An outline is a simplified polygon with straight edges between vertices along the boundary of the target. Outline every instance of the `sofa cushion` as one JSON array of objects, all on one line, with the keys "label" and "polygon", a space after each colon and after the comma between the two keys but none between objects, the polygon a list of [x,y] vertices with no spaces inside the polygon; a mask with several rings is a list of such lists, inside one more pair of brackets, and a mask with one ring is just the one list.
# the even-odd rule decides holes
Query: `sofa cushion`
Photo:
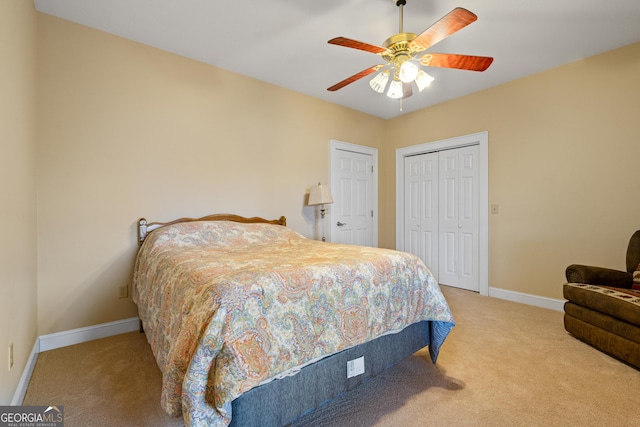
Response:
[{"label": "sofa cushion", "polygon": [[575,337],[589,344],[597,349],[614,356],[640,369],[640,344],[634,342],[610,332],[565,313],[564,318],[565,329]]},{"label": "sofa cushion", "polygon": [[566,283],[563,287],[563,294],[565,299],[579,305],[601,312],[630,323],[633,325],[640,326],[640,290],[616,288],[576,283]]},{"label": "sofa cushion", "polygon": [[567,301],[564,306],[564,310],[565,314],[573,317],[601,329],[634,342],[640,345],[640,328],[629,323],[592,309]]}]

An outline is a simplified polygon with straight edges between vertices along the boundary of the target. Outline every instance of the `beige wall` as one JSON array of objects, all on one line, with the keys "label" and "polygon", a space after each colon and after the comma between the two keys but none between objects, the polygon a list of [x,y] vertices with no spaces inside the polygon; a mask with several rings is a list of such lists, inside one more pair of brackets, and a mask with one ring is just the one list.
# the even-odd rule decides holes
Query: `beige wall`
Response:
[{"label": "beige wall", "polygon": [[[500,204],[500,214],[490,216],[490,286],[559,299],[564,267],[573,261],[623,268],[625,245],[632,231],[637,230],[638,186],[633,166],[640,153],[639,102],[640,43],[388,121],[378,119],[39,13],[36,50],[36,14],[29,2],[0,2],[0,58],[5,65],[0,70],[2,121],[0,145],[3,201],[0,219],[10,225],[3,236],[0,279],[2,324],[0,358],[6,367],[6,345],[14,341],[17,363],[10,375],[0,366],[1,400],[10,399],[36,335],[36,276],[37,280],[37,335],[135,316],[137,311],[129,299],[117,300],[118,287],[129,284],[136,250],[135,220],[142,215],[154,221],[224,212],[270,217],[286,215],[291,227],[309,237],[313,232],[311,211],[302,203],[310,185],[328,178],[328,140],[335,139],[380,148],[380,246],[395,247],[395,148],[489,130],[490,204]],[[37,170],[37,272],[33,264],[36,256],[35,175]],[[34,112],[36,81],[38,88],[37,108]]]},{"label": "beige wall", "polygon": [[39,108],[38,185],[39,334],[45,334],[135,316],[138,311],[130,299],[118,300],[118,287],[129,284],[137,248],[135,222],[141,215],[152,221],[163,221],[185,216],[200,216],[213,213],[227,213],[274,218],[285,215],[291,228],[309,237],[313,232],[313,209],[303,205],[309,186],[328,179],[328,143],[330,138],[379,148],[385,121],[284,89],[39,13]]},{"label": "beige wall", "polygon": [[385,222],[381,227],[381,240],[387,245],[395,243],[395,149],[482,131],[489,131],[489,204],[499,204],[499,214],[490,215],[490,244],[489,286],[552,298],[560,298],[565,268],[572,263],[585,263],[624,269],[626,246],[632,233],[640,227],[639,216],[640,208],[638,166],[640,152],[640,42],[617,50],[576,62],[391,120],[387,123],[386,154],[382,156],[387,177],[384,181],[388,198],[383,206]]},{"label": "beige wall", "polygon": [[[36,135],[36,13],[32,2],[16,0],[2,0],[0,4],[0,195],[0,222],[2,229],[0,240],[0,405],[8,405],[11,400],[37,336],[36,263],[36,167],[35,155]],[[8,347],[12,342],[14,346],[14,367],[8,371]]]}]

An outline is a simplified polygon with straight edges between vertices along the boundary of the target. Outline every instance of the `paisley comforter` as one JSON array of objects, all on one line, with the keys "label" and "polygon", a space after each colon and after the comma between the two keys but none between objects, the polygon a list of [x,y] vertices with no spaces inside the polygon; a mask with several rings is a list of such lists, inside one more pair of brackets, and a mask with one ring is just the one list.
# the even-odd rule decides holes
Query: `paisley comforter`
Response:
[{"label": "paisley comforter", "polygon": [[385,333],[396,332],[417,321],[431,320],[435,328],[430,349],[434,363],[440,346],[453,324],[453,319],[447,304],[430,272],[416,256],[392,250],[326,243],[308,239],[283,226],[263,224],[243,224],[224,221],[178,223],[149,233],[139,252],[134,273],[133,299],[138,306],[147,337],[163,376],[161,403],[166,412],[175,416],[183,414],[187,425],[225,426],[231,421],[231,401],[246,391],[278,375],[323,357],[371,340]]}]

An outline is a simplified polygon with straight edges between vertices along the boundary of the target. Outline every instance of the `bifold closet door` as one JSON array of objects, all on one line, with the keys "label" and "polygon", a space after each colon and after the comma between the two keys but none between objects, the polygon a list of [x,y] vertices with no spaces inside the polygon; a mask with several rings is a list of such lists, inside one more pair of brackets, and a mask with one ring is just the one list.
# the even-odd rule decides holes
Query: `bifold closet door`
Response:
[{"label": "bifold closet door", "polygon": [[478,169],[478,145],[439,151],[439,283],[475,291],[479,291],[479,246],[478,241],[479,231],[478,204],[479,200]]},{"label": "bifold closet door", "polygon": [[404,189],[405,211],[404,233],[405,251],[412,253],[421,258],[437,279],[438,275],[438,185],[438,152],[405,157],[405,185]]},{"label": "bifold closet door", "polygon": [[404,250],[420,257],[435,276],[439,283],[475,291],[479,291],[479,215],[478,146],[477,145],[405,157],[404,212]]}]

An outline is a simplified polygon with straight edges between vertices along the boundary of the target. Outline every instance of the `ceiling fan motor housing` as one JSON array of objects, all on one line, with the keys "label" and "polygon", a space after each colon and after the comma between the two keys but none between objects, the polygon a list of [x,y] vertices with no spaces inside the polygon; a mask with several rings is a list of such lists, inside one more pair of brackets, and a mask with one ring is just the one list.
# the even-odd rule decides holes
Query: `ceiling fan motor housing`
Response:
[{"label": "ceiling fan motor housing", "polygon": [[410,43],[418,36],[413,33],[399,33],[387,39],[383,45],[386,49],[386,51],[380,54],[386,61],[395,65],[396,73],[400,70],[402,64],[415,58],[417,54],[425,49],[416,43]]}]

